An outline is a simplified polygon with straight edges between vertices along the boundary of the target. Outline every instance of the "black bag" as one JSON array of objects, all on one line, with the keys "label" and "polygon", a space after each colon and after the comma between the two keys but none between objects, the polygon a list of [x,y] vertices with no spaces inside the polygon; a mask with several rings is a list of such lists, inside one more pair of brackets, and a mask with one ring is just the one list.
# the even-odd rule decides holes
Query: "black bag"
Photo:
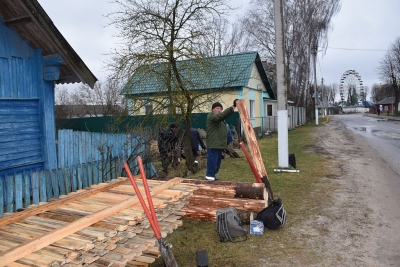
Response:
[{"label": "black bag", "polygon": [[269,206],[260,211],[257,215],[255,219],[255,220],[259,220],[263,222],[264,226],[270,229],[277,229],[285,225],[286,221],[286,212],[283,206],[281,199],[280,198],[272,201]]},{"label": "black bag", "polygon": [[237,210],[233,207],[229,207],[227,208],[222,208],[217,210],[216,215],[217,215],[216,222],[216,230],[220,238],[220,242],[229,241],[234,242],[238,242],[247,240],[247,229],[243,225]]}]

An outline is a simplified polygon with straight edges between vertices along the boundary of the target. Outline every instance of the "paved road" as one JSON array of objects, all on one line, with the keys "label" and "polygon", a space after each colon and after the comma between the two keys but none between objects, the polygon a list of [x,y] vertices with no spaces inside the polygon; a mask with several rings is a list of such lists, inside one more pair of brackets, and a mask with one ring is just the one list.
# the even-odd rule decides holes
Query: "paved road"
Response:
[{"label": "paved road", "polygon": [[362,135],[365,139],[365,143],[375,150],[377,153],[392,169],[400,178],[400,120],[389,120],[384,117],[372,116],[365,116],[360,114],[346,115],[337,116],[337,119],[341,121],[341,123],[356,134]]},{"label": "paved road", "polygon": [[[354,213],[361,209],[371,220],[372,224],[367,227],[368,231],[361,231],[360,234],[364,233],[366,237],[363,241],[365,251],[358,251],[359,254],[366,258],[371,257],[375,260],[373,264],[355,265],[353,266],[400,266],[400,120],[389,120],[375,116],[366,116],[359,114],[345,115],[334,116],[333,119],[339,121],[343,128],[346,128],[352,132],[352,143],[348,145],[354,150],[355,146],[359,148],[360,154],[350,154],[349,165],[357,171],[353,177],[356,185],[354,189],[353,197],[362,200],[354,211]],[[362,217],[356,220],[361,221]],[[363,203],[367,206],[363,208]]]}]

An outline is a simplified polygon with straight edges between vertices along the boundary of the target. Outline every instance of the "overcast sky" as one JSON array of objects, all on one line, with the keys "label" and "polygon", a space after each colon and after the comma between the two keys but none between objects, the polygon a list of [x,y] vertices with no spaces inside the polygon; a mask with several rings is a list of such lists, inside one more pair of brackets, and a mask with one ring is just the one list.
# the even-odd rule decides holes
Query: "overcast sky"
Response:
[{"label": "overcast sky", "polygon": [[[340,79],[343,73],[348,70],[355,70],[360,74],[365,86],[371,88],[373,84],[382,82],[377,71],[378,66],[390,44],[394,42],[396,38],[400,36],[400,0],[342,0],[342,7],[338,15],[333,18],[332,27],[329,36],[328,50],[324,56],[321,50],[318,55],[317,72],[318,83],[324,78],[324,84],[340,83]],[[108,26],[109,20],[103,16],[116,9],[116,4],[112,4],[107,0],[38,0],[55,25],[93,73],[101,82],[108,76],[103,63],[110,57],[106,56],[115,46],[118,39],[112,36],[116,34],[114,27]],[[242,10],[238,10],[236,14],[243,13],[250,0],[235,0],[230,2],[235,6],[242,6]]]}]

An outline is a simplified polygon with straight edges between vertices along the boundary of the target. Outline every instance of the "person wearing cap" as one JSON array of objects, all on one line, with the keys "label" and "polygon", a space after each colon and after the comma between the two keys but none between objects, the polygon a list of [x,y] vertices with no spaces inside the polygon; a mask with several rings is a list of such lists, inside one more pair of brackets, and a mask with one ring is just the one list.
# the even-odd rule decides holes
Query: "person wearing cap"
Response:
[{"label": "person wearing cap", "polygon": [[178,138],[177,133],[176,135],[177,125],[175,124],[171,124],[169,128],[165,128],[160,131],[158,137],[158,147],[160,155],[162,166],[162,170],[166,175],[168,172],[168,167],[169,165],[172,161],[172,152],[175,148],[177,144]]},{"label": "person wearing cap", "polygon": [[222,150],[227,149],[228,141],[227,143],[228,136],[228,132],[227,125],[224,120],[233,113],[236,107],[236,99],[235,99],[232,106],[224,110],[221,103],[215,102],[212,106],[212,111],[207,116],[206,128],[207,136],[206,140],[207,146],[207,167],[205,180],[209,180],[212,181],[217,180],[216,174],[218,173],[221,164],[222,154]]}]

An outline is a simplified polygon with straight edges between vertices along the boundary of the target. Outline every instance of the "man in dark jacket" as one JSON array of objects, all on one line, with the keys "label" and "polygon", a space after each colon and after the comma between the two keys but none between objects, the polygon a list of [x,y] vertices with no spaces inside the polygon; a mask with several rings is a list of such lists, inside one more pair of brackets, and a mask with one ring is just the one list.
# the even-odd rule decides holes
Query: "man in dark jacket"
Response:
[{"label": "man in dark jacket", "polygon": [[171,124],[169,128],[163,129],[159,132],[158,139],[158,147],[160,154],[163,171],[166,175],[168,172],[168,166],[172,161],[172,152],[175,148],[177,143],[178,138],[176,134],[177,127],[175,124]]},{"label": "man in dark jacket", "polygon": [[198,162],[198,157],[199,145],[203,148],[201,149],[206,149],[206,146],[198,130],[194,128],[191,128],[191,147],[194,159],[194,163],[197,164]]},{"label": "man in dark jacket", "polygon": [[206,175],[205,179],[212,181],[217,180],[216,175],[218,173],[221,163],[222,155],[222,151],[227,148],[228,131],[227,126],[224,120],[231,114],[233,113],[236,107],[236,99],[232,106],[224,110],[223,109],[221,104],[217,102],[212,105],[212,112],[207,115],[206,131],[207,133],[207,168]]}]

